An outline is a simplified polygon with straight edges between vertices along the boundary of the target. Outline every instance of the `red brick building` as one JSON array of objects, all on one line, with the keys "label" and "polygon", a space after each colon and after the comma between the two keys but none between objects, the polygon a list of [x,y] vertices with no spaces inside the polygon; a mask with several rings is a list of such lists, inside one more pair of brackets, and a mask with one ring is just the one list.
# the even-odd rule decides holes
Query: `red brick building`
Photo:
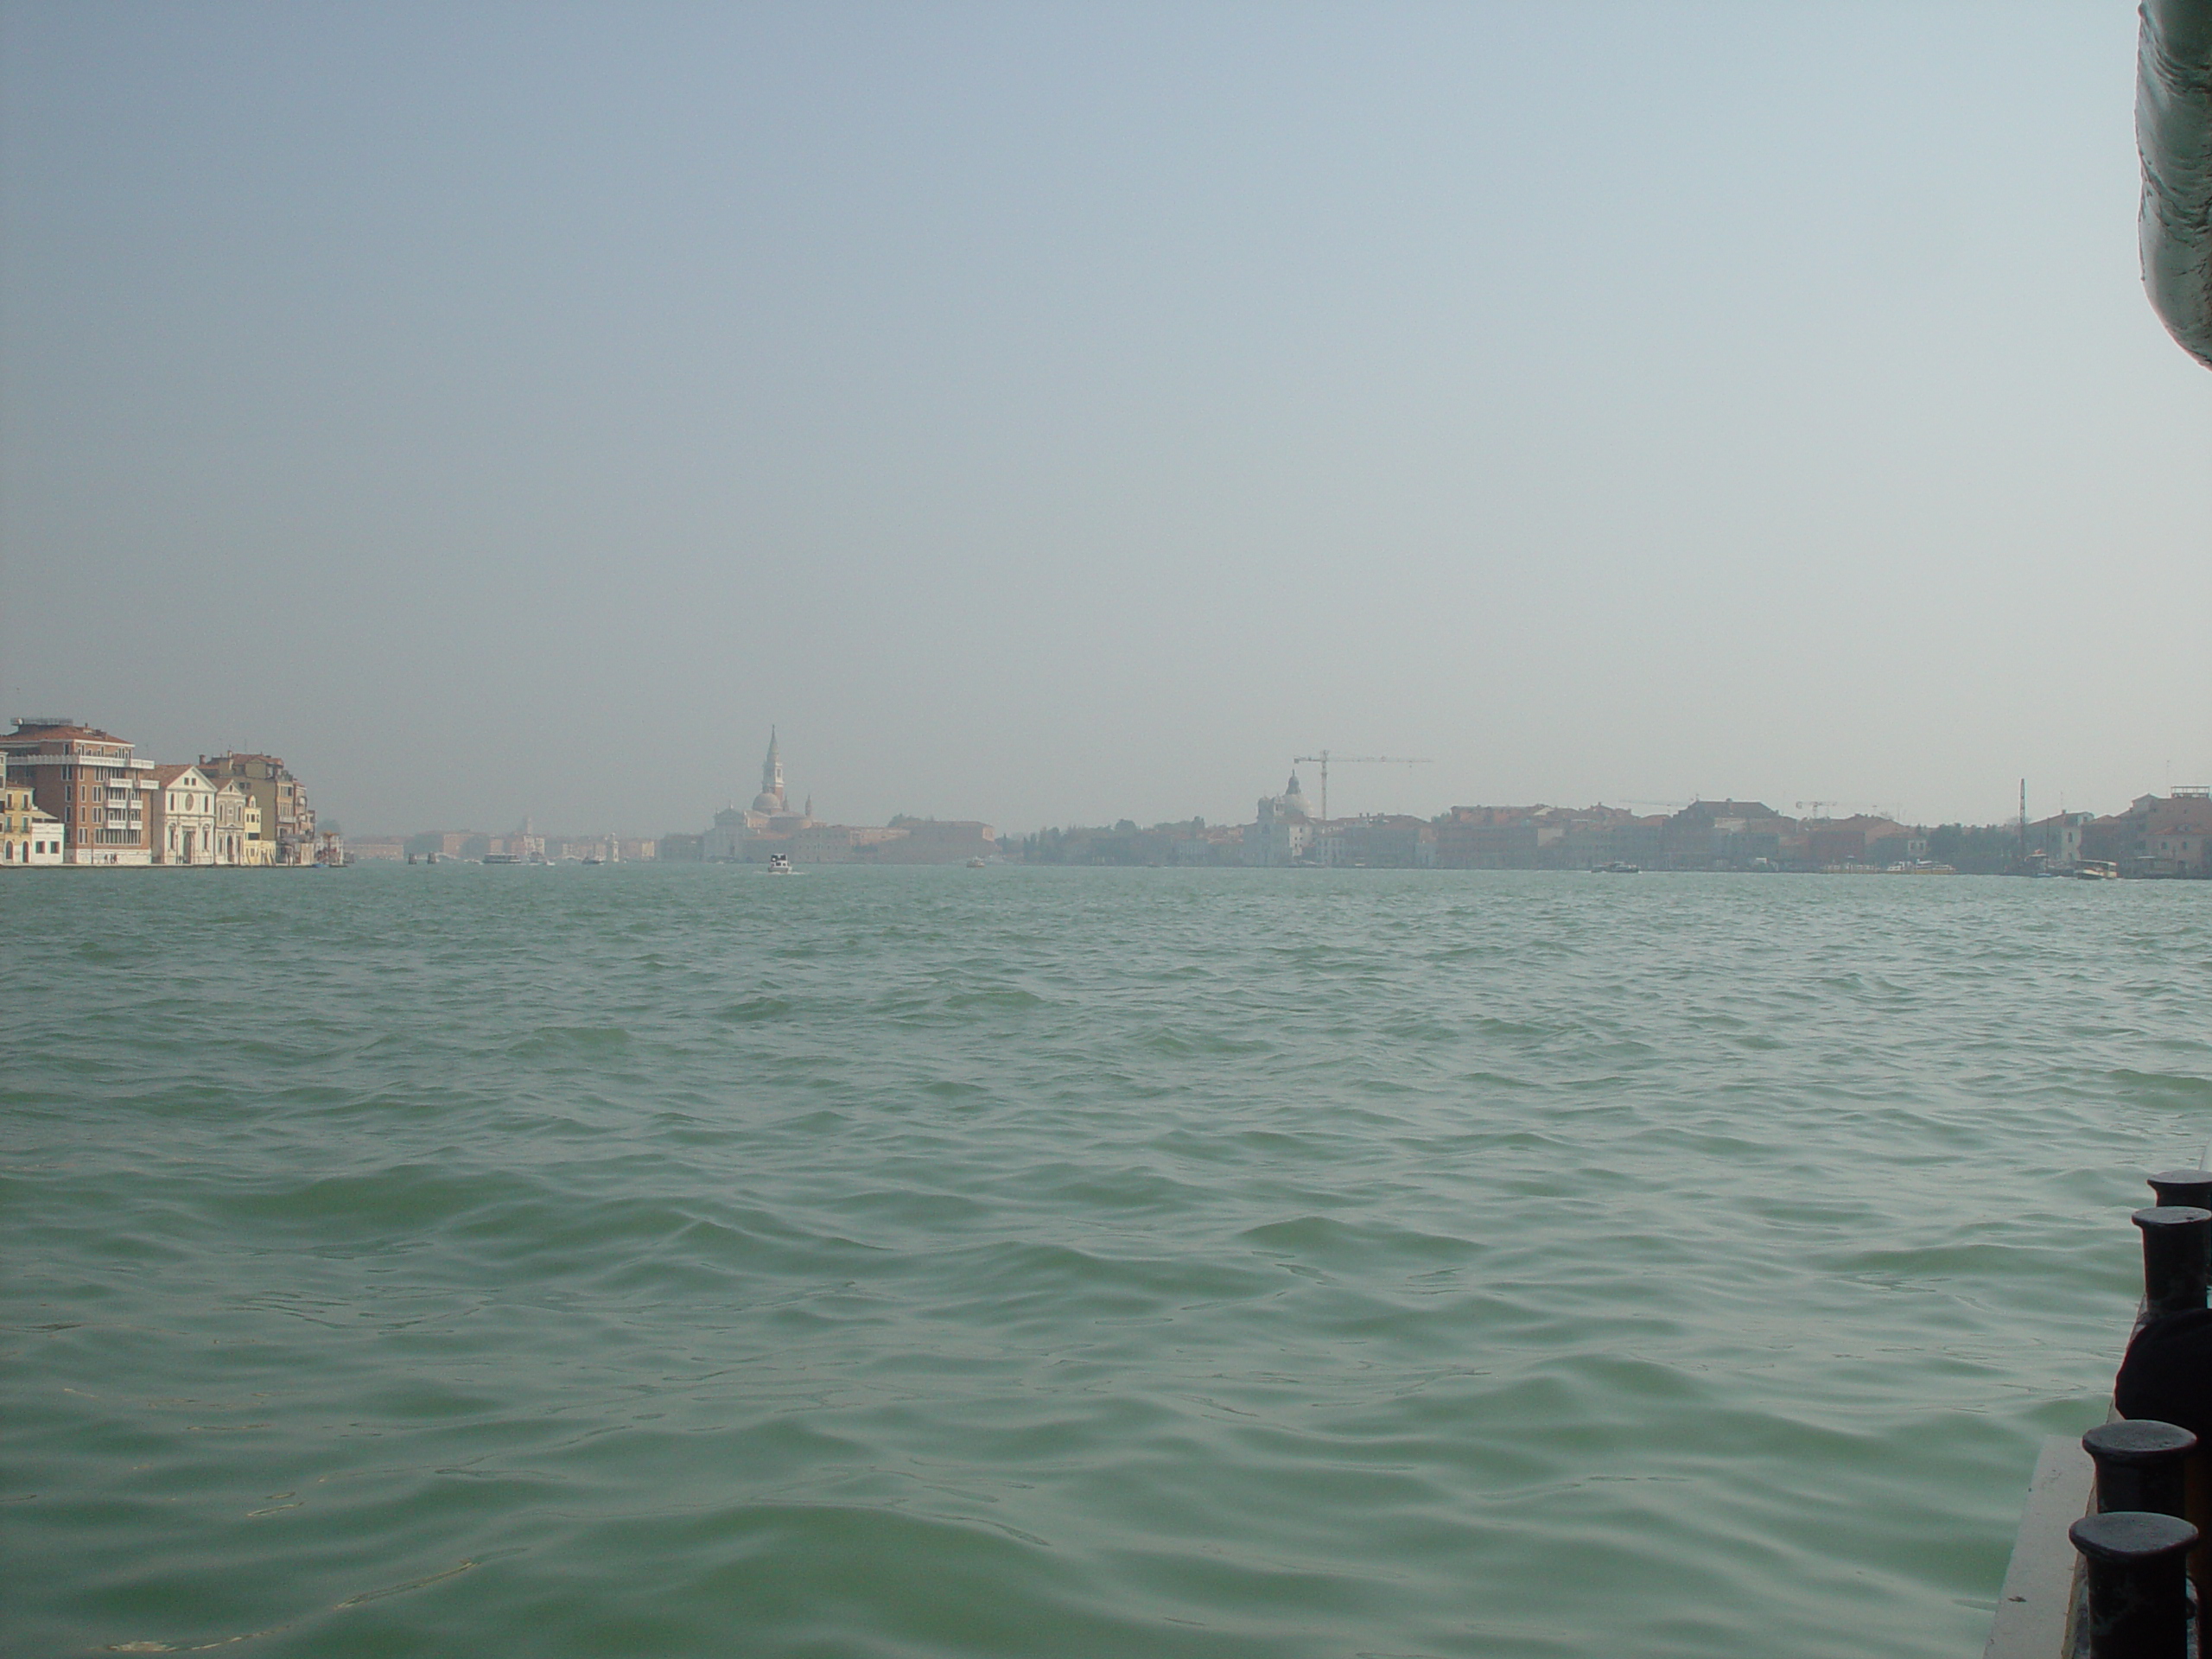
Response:
[{"label": "red brick building", "polygon": [[60,822],[64,845],[63,862],[81,865],[144,865],[152,861],[147,824],[147,798],[156,787],[153,763],[137,758],[133,743],[64,716],[17,719],[14,733],[0,738],[0,753],[11,781],[31,789],[36,807]]}]

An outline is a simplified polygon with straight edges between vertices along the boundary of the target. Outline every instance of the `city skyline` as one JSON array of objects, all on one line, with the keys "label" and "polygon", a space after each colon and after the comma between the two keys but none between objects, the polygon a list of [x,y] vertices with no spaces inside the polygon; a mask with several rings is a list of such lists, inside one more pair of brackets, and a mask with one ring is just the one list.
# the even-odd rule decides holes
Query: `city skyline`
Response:
[{"label": "city skyline", "polygon": [[[1965,820],[1920,820],[1891,804],[1821,797],[1769,808],[1762,796],[1725,794],[1668,801],[1640,800],[1618,796],[1577,807],[1563,802],[1459,803],[1433,814],[1413,813],[1394,806],[1331,814],[1327,806],[1325,768],[1318,797],[1305,792],[1299,767],[1316,759],[1301,756],[1294,764],[1282,793],[1258,798],[1258,823],[1264,827],[1273,812],[1287,812],[1323,826],[1399,817],[1437,823],[1470,812],[1609,813],[1652,824],[1700,805],[1732,808],[1738,802],[1754,803],[1760,814],[1804,824],[1884,821],[1898,825],[1963,824]],[[839,828],[816,817],[811,791],[803,791],[803,809],[789,798],[779,729],[772,725],[759,777],[760,788],[747,807],[740,809],[734,792],[703,835],[709,858],[736,856],[735,842],[753,837]],[[1194,813],[1152,820],[1142,827],[1124,815],[1088,826],[1072,818],[1007,832],[1009,837],[1112,826],[1161,830],[1185,823],[1216,826],[1242,824],[1244,819]],[[2072,815],[2091,819],[2103,814],[2061,804],[2040,818],[2031,810],[2027,781],[2022,780],[2020,812],[1974,827],[2025,826]],[[2161,791],[2139,792],[2129,800],[2139,804],[2146,794],[2161,798],[2203,799],[2207,785],[2168,785]],[[622,831],[602,823],[586,828],[565,827],[548,834],[594,837],[621,835]],[[1338,755],[1332,758],[1338,767],[1396,758]],[[887,822],[938,822],[938,815],[893,814]],[[479,827],[466,832],[474,838],[494,837],[502,832]],[[385,825],[371,833],[389,840],[404,833]],[[519,833],[531,836],[535,816],[524,814]],[[685,830],[667,831],[688,841],[702,839]],[[1427,764],[1422,760],[1399,760],[1395,764]],[[448,825],[438,833],[456,834]]]},{"label": "city skyline", "polygon": [[[1365,757],[1330,751],[1340,780],[1335,788],[1342,810],[1329,810],[1326,772],[1316,773],[1319,788],[1300,799],[1301,768],[1312,772],[1318,756],[1294,757],[1284,796],[1261,797],[1263,815],[1268,799],[1288,799],[1318,823],[1354,823],[1363,819],[1409,817],[1434,822],[1468,810],[1580,811],[1613,810],[1655,822],[1686,808],[1740,800],[1779,803],[1773,810],[1808,823],[1868,817],[1924,827],[1943,824],[2005,825],[2030,823],[2070,812],[2098,813],[2118,809],[2118,803],[2084,804],[2059,791],[2055,801],[2022,779],[2014,811],[1986,818],[1936,817],[1915,814],[1894,800],[1828,796],[1801,798],[1757,791],[1700,791],[1669,799],[1601,793],[1585,801],[1463,798],[1431,810],[1408,805],[1388,781],[1370,781],[1346,804],[1346,766],[1378,760],[1402,765],[1430,765],[1426,758]],[[347,824],[335,814],[323,814],[330,824],[378,841],[435,832],[493,839],[543,832],[556,838],[650,841],[691,832],[675,823],[648,829],[622,818],[620,807],[589,809],[564,819],[529,804],[518,812],[493,813],[468,819],[433,813],[429,822],[404,826],[369,817]],[[755,832],[781,822],[785,830],[826,824],[816,816],[813,789],[787,789],[779,728],[770,723],[766,753],[758,769],[759,791],[741,810],[742,779],[732,782],[713,823]],[[1088,819],[1071,815],[1007,829],[1010,836],[1138,823],[1128,813],[1111,812]],[[32,738],[41,725],[58,725],[131,748],[131,740],[102,728],[102,722],[47,715],[14,719],[16,738]],[[1156,829],[1197,821],[1213,825],[1244,823],[1236,810],[1210,812],[1194,810],[1146,818],[1141,827]],[[2168,779],[2125,798],[2201,796],[2208,787],[2203,782]],[[885,813],[880,822],[979,822],[974,815],[955,812]],[[143,758],[133,763],[143,769],[188,767],[194,761],[158,762]],[[855,817],[852,825],[874,825],[878,819]]]}]

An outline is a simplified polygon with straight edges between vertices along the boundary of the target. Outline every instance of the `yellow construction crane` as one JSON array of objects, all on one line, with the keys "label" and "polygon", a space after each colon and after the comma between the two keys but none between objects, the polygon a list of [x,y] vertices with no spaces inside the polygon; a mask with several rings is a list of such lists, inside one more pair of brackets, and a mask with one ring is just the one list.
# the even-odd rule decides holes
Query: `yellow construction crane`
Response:
[{"label": "yellow construction crane", "polygon": [[1430,759],[1382,756],[1351,756],[1333,755],[1325,747],[1317,754],[1294,758],[1294,764],[1318,764],[1319,770],[1321,800],[1321,820],[1326,823],[1329,818],[1327,801],[1329,769],[1332,764],[1401,764],[1405,765],[1433,764]]}]

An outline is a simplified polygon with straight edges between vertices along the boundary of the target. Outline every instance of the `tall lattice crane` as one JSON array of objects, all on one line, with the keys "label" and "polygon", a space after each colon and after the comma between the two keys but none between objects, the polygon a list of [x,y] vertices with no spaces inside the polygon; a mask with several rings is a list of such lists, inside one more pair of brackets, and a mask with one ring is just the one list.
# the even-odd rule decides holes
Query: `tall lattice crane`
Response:
[{"label": "tall lattice crane", "polygon": [[1857,804],[1832,799],[1797,800],[1794,808],[1801,813],[1809,807],[1812,810],[1812,817],[1806,822],[1831,822],[1832,815],[1824,812],[1823,809],[1845,809],[1855,814],[1861,813],[1875,817],[1896,818],[1900,810],[1878,804]]},{"label": "tall lattice crane", "polygon": [[1318,764],[1319,770],[1322,821],[1328,821],[1328,775],[1331,764],[1399,764],[1407,765],[1433,764],[1431,759],[1381,756],[1351,756],[1333,755],[1325,747],[1317,754],[1294,758],[1294,764]]}]

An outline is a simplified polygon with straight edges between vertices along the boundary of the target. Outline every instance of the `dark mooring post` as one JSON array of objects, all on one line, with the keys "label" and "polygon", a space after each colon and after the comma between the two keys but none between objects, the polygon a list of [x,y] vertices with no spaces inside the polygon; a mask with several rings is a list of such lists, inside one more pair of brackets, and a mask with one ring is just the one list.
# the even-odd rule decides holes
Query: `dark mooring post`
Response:
[{"label": "dark mooring post", "polygon": [[2087,1564],[2088,1659],[2189,1659],[2189,1611],[2184,1558],[2198,1537],[2196,1528],[2171,1516],[2133,1511],[2114,1511],[2089,1515],[2073,1524],[2069,1535]]},{"label": "dark mooring post", "polygon": [[2212,1274],[2212,1211],[2196,1206],[2160,1206],[2135,1210],[2131,1217],[2143,1235],[2145,1297],[2148,1310],[2154,1317],[2207,1306],[2208,1274]]},{"label": "dark mooring post", "polygon": [[2096,1509],[2104,1511],[2145,1511],[2179,1517],[2184,1516],[2188,1455],[2197,1446],[2196,1435],[2179,1427],[2147,1419],[2115,1421],[2101,1425],[2083,1435],[2082,1444],[2096,1465]]},{"label": "dark mooring post", "polygon": [[2158,1206],[2184,1206],[2212,1210],[2212,1171],[2198,1169],[2161,1172],[2149,1176],[2146,1182],[2153,1188]]}]

